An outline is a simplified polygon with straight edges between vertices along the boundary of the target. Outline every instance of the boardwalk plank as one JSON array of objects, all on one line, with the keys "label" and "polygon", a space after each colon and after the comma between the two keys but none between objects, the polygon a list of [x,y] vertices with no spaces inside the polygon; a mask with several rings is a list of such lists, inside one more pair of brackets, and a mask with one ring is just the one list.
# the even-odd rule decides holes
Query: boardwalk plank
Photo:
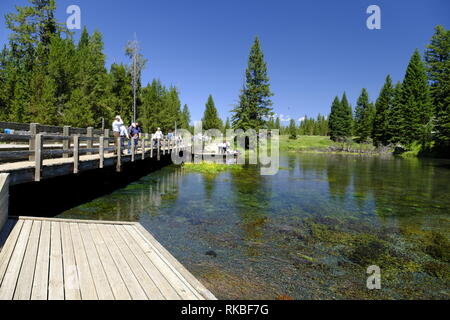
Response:
[{"label": "boardwalk plank", "polygon": [[92,236],[93,242],[95,245],[107,276],[108,280],[114,295],[115,299],[120,300],[131,300],[131,297],[119,271],[106,245],[97,228],[95,224],[89,224],[88,227]]},{"label": "boardwalk plank", "polygon": [[13,299],[17,281],[26,249],[27,245],[33,222],[31,221],[25,221],[20,233],[5,274],[2,281],[0,289],[0,300],[11,300]]},{"label": "boardwalk plank", "polygon": [[153,281],[142,267],[139,262],[135,257],[127,245],[120,236],[116,230],[114,226],[105,226],[108,231],[111,235],[118,248],[132,270],[135,276],[144,290],[149,300],[163,300],[164,298],[160,291]]},{"label": "boardwalk plank", "polygon": [[51,224],[50,254],[50,262],[49,277],[48,300],[64,300],[64,277],[63,264],[62,241],[60,223],[58,222],[50,222]]},{"label": "boardwalk plank", "polygon": [[111,235],[106,225],[96,225],[96,227],[99,231],[106,244],[106,245],[112,256],[116,265],[118,268],[127,286],[129,292],[133,300],[148,300],[147,296],[144,291],[124,257],[122,255],[119,249]]},{"label": "boardwalk plank", "polygon": [[30,300],[33,285],[34,275],[37,263],[37,258],[41,228],[41,221],[33,221],[32,227],[30,235],[28,241],[25,253],[20,270],[19,277],[16,285],[16,289],[14,295],[14,300]]},{"label": "boardwalk plank", "polygon": [[[172,285],[182,296],[185,299],[205,299],[193,286],[178,269],[174,268],[168,260],[148,239],[144,238],[139,230],[134,226],[123,226],[132,236],[135,241],[140,244],[140,245],[153,262],[158,269],[163,272],[166,277]],[[188,273],[187,269],[185,273]]]},{"label": "boardwalk plank", "polygon": [[[124,241],[126,242],[138,261],[141,263],[142,267],[146,270],[147,274],[151,277],[153,281],[160,290],[162,294],[166,299],[175,300],[180,300],[183,296],[178,294],[176,290],[172,286],[154,264],[139,245],[123,227],[124,226],[116,226],[115,228],[121,236]],[[195,296],[188,298],[195,298]]]},{"label": "boardwalk plank", "polygon": [[23,221],[19,221],[19,222],[14,220],[11,232],[9,234],[8,238],[4,244],[1,252],[0,250],[0,286],[4,276],[11,257],[17,241],[20,234],[21,229],[23,225]]},{"label": "boardwalk plank", "polygon": [[140,224],[135,224],[135,228],[140,231],[141,236],[149,242],[164,259],[166,259],[171,268],[176,272],[181,274],[189,283],[192,287],[196,289],[204,298],[211,300],[216,300],[217,298],[197,279],[177,260]]},{"label": "boardwalk plank", "polygon": [[2,250],[2,249],[5,244],[7,239],[8,239],[9,235],[11,232],[15,222],[12,220],[8,219],[5,224],[0,233],[0,254]]},{"label": "boardwalk plank", "polygon": [[101,300],[113,300],[114,296],[110,286],[102,264],[87,224],[79,224],[78,227],[80,231],[86,254],[95,286],[98,297]]},{"label": "boardwalk plank", "polygon": [[31,299],[34,300],[48,300],[48,282],[49,274],[50,252],[51,222],[42,222],[40,239],[39,242],[39,247],[37,255],[36,266],[33,284]]},{"label": "boardwalk plank", "polygon": [[69,224],[67,223],[60,223],[61,231],[63,260],[64,287],[65,297],[66,300],[81,300],[81,295],[77,269],[74,253],[72,239]]},{"label": "boardwalk plank", "polygon": [[206,299],[216,298],[204,287],[139,224],[115,222],[111,223],[99,223],[95,221],[29,218],[9,219],[0,235],[0,246],[4,246],[0,252],[0,300],[24,299],[39,300],[98,300],[119,300]]},{"label": "boardwalk plank", "polygon": [[90,268],[85,249],[82,241],[80,232],[77,223],[69,223],[72,239],[74,252],[80,286],[82,300],[98,300],[98,296],[96,290],[95,284],[93,278]]}]

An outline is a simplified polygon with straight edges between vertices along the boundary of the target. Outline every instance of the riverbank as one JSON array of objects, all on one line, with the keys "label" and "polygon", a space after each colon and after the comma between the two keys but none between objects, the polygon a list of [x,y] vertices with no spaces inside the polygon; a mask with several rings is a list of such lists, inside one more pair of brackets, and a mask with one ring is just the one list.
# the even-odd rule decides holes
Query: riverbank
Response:
[{"label": "riverbank", "polygon": [[393,153],[389,150],[380,150],[369,144],[361,144],[353,142],[339,143],[333,141],[327,136],[300,136],[296,139],[289,139],[289,136],[280,136],[280,151],[297,152],[324,153],[335,153],[358,154],[374,154],[378,155],[382,153]]}]

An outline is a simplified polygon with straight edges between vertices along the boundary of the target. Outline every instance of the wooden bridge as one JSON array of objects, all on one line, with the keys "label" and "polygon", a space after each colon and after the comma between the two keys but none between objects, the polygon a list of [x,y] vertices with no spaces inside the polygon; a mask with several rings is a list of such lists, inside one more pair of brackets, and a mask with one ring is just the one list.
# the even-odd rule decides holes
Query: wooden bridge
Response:
[{"label": "wooden bridge", "polygon": [[138,223],[115,221],[95,221],[8,216],[9,186],[92,170],[113,167],[120,172],[124,163],[130,163],[149,158],[160,160],[161,156],[187,148],[174,140],[162,139],[155,142],[147,136],[143,137],[136,148],[132,145],[130,154],[124,155],[120,143],[117,151],[109,130],[100,130],[45,126],[34,124],[0,123],[0,129],[11,129],[4,133],[0,133],[0,142],[9,142],[0,144],[0,231],[0,300],[165,300],[195,300],[216,299],[212,293],[207,289],[160,244],[155,238]]},{"label": "wooden bridge", "polygon": [[180,141],[165,138],[156,140],[149,138],[148,134],[143,135],[136,147],[132,142],[130,153],[124,155],[122,146],[119,138],[117,153],[113,135],[109,129],[101,130],[90,128],[79,128],[48,126],[37,124],[25,124],[5,122],[0,122],[0,128],[9,133],[0,133],[0,173],[9,173],[11,185],[43,180],[59,176],[79,173],[85,171],[115,166],[117,171],[121,171],[122,165],[125,163],[143,160],[149,157],[159,160],[161,156],[182,150],[186,148]]}]

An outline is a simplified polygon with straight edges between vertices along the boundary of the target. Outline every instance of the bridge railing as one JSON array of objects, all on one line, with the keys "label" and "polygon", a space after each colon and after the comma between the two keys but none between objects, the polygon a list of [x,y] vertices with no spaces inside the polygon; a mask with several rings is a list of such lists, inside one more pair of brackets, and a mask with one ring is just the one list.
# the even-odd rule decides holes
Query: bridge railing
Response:
[{"label": "bridge railing", "polygon": [[[65,152],[61,154],[64,158],[70,157],[69,149],[72,137],[75,135],[90,137],[100,137],[98,136],[113,137],[109,129],[102,130],[91,128],[75,128],[68,126],[60,127],[37,124],[37,123],[26,124],[10,122],[0,122],[0,130],[5,132],[0,134],[0,146],[0,162],[9,162],[22,161],[28,158],[29,161],[35,161],[35,146],[37,134],[43,134],[49,136],[60,137],[49,144],[45,145],[45,149],[57,149],[62,148]],[[54,157],[59,155],[58,149],[54,152],[47,152],[45,156]],[[92,141],[87,141],[87,147],[92,149]],[[4,144],[5,141],[10,144]]]},{"label": "bridge railing", "polygon": [[[64,158],[68,160],[54,160],[54,164],[73,163],[73,174],[80,173],[80,160],[99,160],[98,167],[104,168],[106,158],[114,158],[117,171],[121,171],[123,154],[125,148],[130,150],[131,162],[134,162],[137,158],[144,159],[149,152],[152,159],[155,155],[159,161],[161,156],[182,148],[182,143],[176,139],[169,139],[165,137],[158,139],[150,138],[148,134],[142,134],[136,146],[133,139],[130,145],[123,145],[123,140],[119,137],[117,142],[109,129],[101,130],[90,128],[79,128],[47,126],[33,123],[27,124],[0,122],[0,129],[4,129],[4,133],[0,133],[0,162],[4,164],[23,161],[33,162],[35,167],[34,180],[39,182],[43,177],[44,160]],[[92,156],[96,156],[92,158],[80,158],[84,156]]]}]

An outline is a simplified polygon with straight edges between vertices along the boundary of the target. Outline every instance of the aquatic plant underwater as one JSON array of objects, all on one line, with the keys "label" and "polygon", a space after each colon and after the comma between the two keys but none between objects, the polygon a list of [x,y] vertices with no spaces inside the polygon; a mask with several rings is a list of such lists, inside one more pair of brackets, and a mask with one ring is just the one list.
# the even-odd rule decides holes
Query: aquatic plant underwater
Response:
[{"label": "aquatic plant underwater", "polygon": [[[448,299],[450,274],[449,179],[448,161],[370,157],[346,155],[286,153],[282,155],[280,172],[274,176],[261,176],[257,167],[202,166],[170,167],[154,173],[112,194],[63,213],[60,217],[140,221],[178,259],[219,298],[242,299]],[[366,285],[369,265],[378,265],[381,270],[381,290],[369,290]]]}]

